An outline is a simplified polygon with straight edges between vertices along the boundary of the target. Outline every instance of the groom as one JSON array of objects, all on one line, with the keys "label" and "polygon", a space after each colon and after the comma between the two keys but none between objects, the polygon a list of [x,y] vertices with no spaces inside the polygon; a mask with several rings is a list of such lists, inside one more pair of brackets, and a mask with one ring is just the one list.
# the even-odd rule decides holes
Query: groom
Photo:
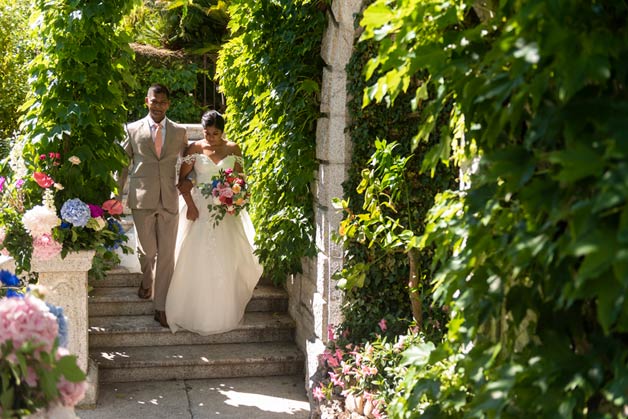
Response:
[{"label": "groom", "polygon": [[137,234],[137,251],[142,273],[142,280],[138,292],[139,299],[150,299],[154,291],[155,320],[164,327],[168,327],[165,311],[166,296],[174,269],[175,246],[178,223],[178,194],[176,182],[176,166],[178,157],[182,155],[187,146],[186,129],[165,117],[170,104],[169,90],[161,84],[153,84],[148,90],[145,102],[148,109],[147,117],[126,125],[126,136],[123,146],[132,163],[130,175],[128,168],[123,170],[118,181],[118,190],[120,196],[128,175],[129,179],[128,205],[131,210]]}]

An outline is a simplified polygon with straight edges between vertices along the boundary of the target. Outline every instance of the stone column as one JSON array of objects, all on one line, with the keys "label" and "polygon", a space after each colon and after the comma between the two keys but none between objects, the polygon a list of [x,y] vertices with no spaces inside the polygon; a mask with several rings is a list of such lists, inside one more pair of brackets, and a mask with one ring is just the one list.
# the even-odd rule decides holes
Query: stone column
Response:
[{"label": "stone column", "polygon": [[290,313],[297,323],[296,342],[307,356],[306,373],[306,388],[310,389],[312,377],[318,365],[318,356],[323,352],[327,339],[327,328],[331,325],[338,325],[342,320],[341,308],[343,293],[337,289],[332,275],[343,267],[343,247],[333,241],[332,235],[338,228],[343,215],[332,207],[332,198],[343,198],[342,184],[346,178],[351,159],[351,140],[346,130],[349,123],[347,108],[347,77],[345,68],[351,57],[355,38],[354,17],[361,9],[363,0],[334,0],[328,13],[328,26],[321,45],[321,55],[325,63],[322,80],[321,99],[321,117],[317,123],[316,154],[320,164],[314,187],[317,257],[303,261],[303,273],[288,280],[287,287],[290,297]]},{"label": "stone column", "polygon": [[38,284],[46,288],[45,301],[54,305],[62,307],[67,320],[68,332],[68,343],[67,348],[72,354],[77,356],[78,366],[87,374],[88,388],[86,395],[80,405],[95,405],[97,397],[97,367],[95,363],[90,361],[88,357],[88,272],[91,267],[95,251],[89,251],[69,252],[63,260],[60,256],[44,261],[32,259],[31,270],[39,275]]}]

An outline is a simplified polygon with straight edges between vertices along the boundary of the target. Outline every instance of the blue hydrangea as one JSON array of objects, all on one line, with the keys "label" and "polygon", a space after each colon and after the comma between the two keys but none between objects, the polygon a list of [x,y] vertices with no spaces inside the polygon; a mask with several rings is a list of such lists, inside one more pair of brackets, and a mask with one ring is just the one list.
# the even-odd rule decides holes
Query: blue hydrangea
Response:
[{"label": "blue hydrangea", "polygon": [[87,223],[91,217],[91,212],[88,205],[83,202],[78,198],[74,198],[69,200],[64,203],[61,209],[61,215],[64,220],[70,223],[75,226],[84,227]]},{"label": "blue hydrangea", "polygon": [[[124,229],[120,223],[116,220],[112,218],[107,219],[108,223],[107,228],[118,236],[124,235],[125,233]],[[121,238],[117,238],[111,246],[107,246],[106,249],[110,251],[114,250],[120,247],[123,241]]]},{"label": "blue hydrangea", "polygon": [[1,284],[6,286],[15,287],[20,285],[20,280],[12,273],[6,270],[0,270],[0,282]]},{"label": "blue hydrangea", "polygon": [[58,327],[59,346],[63,347],[67,347],[68,341],[68,330],[67,323],[62,307],[56,306],[49,303],[46,303],[50,311],[57,319]]}]

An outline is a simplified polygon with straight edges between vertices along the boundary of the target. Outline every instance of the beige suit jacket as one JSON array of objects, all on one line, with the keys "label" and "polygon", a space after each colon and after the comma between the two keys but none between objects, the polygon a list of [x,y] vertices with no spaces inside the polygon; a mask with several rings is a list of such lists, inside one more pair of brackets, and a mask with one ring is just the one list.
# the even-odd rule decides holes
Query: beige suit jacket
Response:
[{"label": "beige suit jacket", "polygon": [[121,175],[118,181],[118,190],[122,191],[127,178],[129,178],[128,200],[127,205],[132,209],[157,209],[161,205],[167,212],[178,213],[178,191],[176,187],[176,169],[177,159],[182,155],[188,144],[186,131],[184,127],[165,118],[165,141],[162,149],[161,156],[157,156],[149,124],[149,118],[145,117],[126,126],[126,137],[123,146],[132,163],[130,173],[128,167]]}]

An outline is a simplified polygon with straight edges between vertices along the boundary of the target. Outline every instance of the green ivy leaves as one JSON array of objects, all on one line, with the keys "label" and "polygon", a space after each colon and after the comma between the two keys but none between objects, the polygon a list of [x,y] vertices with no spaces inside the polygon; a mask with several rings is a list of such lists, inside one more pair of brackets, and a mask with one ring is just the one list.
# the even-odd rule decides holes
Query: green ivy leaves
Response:
[{"label": "green ivy leaves", "polygon": [[241,144],[248,162],[246,170],[251,181],[252,203],[251,213],[256,224],[258,255],[267,276],[278,282],[283,282],[288,274],[301,272],[302,257],[315,255],[313,205],[310,189],[317,165],[315,154],[315,127],[319,114],[319,94],[323,63],[319,53],[323,32],[326,26],[326,16],[318,8],[318,1],[311,0],[262,2],[253,0],[231,1],[229,11],[231,18],[229,26],[234,36],[224,47],[218,62],[218,71],[224,93],[228,99],[226,130],[230,139]]},{"label": "green ivy leaves", "polygon": [[[430,213],[422,244],[435,246],[435,297],[455,307],[447,340],[441,346],[457,372],[453,380],[446,376],[448,367],[439,360],[416,364],[409,374],[415,381],[406,381],[404,390],[413,393],[411,400],[402,395],[393,409],[395,417],[410,417],[414,408],[420,410],[416,417],[589,417],[624,418],[626,400],[607,390],[626,380],[626,371],[616,366],[628,357],[624,342],[628,315],[626,263],[625,215],[628,198],[626,163],[626,118],[617,118],[626,105],[624,87],[627,77],[622,58],[628,55],[627,9],[622,2],[589,3],[532,1],[518,2],[425,1],[377,2],[365,12],[363,38],[379,40],[378,55],[367,67],[375,79],[365,90],[364,100],[392,101],[406,91],[401,75],[428,75],[434,94],[426,98],[422,85],[407,85],[415,92],[422,122],[417,131],[418,144],[434,133],[439,112],[450,100],[464,122],[464,143],[452,141],[457,137],[453,127],[428,156],[445,155],[451,145],[477,166],[467,191],[441,193]],[[443,158],[424,159],[423,171],[435,167]],[[463,399],[453,391],[453,383],[468,390]]]}]

